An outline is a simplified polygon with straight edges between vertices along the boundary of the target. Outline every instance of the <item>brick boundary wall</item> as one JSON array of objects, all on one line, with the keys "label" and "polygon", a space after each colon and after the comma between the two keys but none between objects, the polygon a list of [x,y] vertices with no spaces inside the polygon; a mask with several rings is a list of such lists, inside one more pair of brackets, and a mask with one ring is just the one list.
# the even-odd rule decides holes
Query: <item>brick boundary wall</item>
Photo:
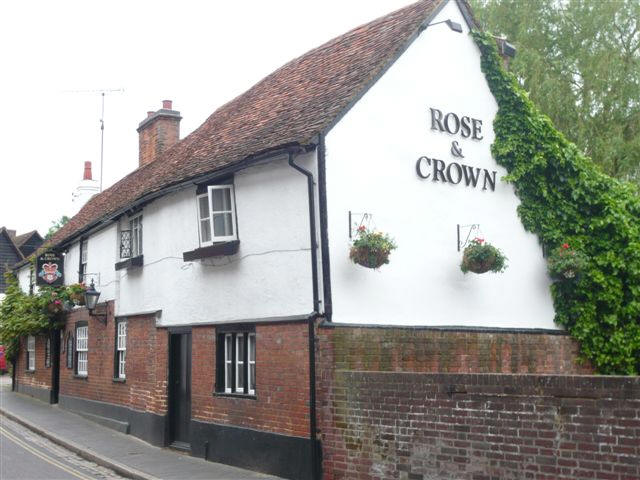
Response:
[{"label": "brick boundary wall", "polygon": [[379,371],[396,371],[470,373],[497,373],[588,374],[595,373],[590,364],[579,359],[577,342],[563,332],[546,333],[545,331],[472,329],[450,329],[422,327],[415,328],[362,326],[342,326],[338,324],[322,324],[318,330],[320,363],[334,364],[336,369]]},{"label": "brick boundary wall", "polygon": [[614,377],[496,374],[446,374],[344,371],[334,371],[332,386],[322,399],[321,425],[323,441],[325,479],[399,479],[514,480],[525,479],[548,480],[572,479],[638,480],[640,476],[640,377]]},{"label": "brick boundary wall", "polygon": [[640,480],[640,377],[603,377],[590,375],[592,367],[578,359],[576,343],[568,336],[542,332],[421,328],[399,328],[322,324],[318,327],[317,375],[319,426],[323,449],[324,479],[351,479],[560,480],[593,479]]}]

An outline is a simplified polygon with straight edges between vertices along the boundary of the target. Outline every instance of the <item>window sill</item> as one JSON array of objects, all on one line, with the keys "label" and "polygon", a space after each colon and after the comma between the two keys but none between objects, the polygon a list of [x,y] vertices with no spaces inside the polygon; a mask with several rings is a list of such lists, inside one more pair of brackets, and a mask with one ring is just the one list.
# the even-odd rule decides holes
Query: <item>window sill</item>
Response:
[{"label": "window sill", "polygon": [[198,248],[191,251],[183,252],[183,259],[185,262],[211,257],[232,255],[238,253],[240,240],[234,240],[232,241],[216,243],[210,246]]},{"label": "window sill", "polygon": [[73,378],[83,380],[88,380],[88,375],[83,375],[75,374],[74,373]]},{"label": "window sill", "polygon": [[257,400],[257,396],[254,394],[235,393],[221,392],[213,392],[213,396],[216,397],[223,397],[241,399],[253,400]]},{"label": "window sill", "polygon": [[31,370],[32,369],[27,369],[26,368],[25,373],[30,374],[35,374],[36,370],[35,372],[35,369]]},{"label": "window sill", "polygon": [[115,269],[116,271],[124,269],[137,268],[143,266],[143,255],[138,255],[138,256],[127,259],[122,261],[115,264]]},{"label": "window sill", "polygon": [[113,383],[126,383],[126,378],[113,378]]}]

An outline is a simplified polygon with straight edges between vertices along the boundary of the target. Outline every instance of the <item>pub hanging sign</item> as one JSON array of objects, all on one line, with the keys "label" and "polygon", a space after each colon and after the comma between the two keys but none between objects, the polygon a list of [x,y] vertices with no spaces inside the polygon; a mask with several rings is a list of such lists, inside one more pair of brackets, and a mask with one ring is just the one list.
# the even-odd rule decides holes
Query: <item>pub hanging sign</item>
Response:
[{"label": "pub hanging sign", "polygon": [[63,272],[64,270],[64,256],[60,253],[52,250],[43,253],[36,258],[36,285],[41,286],[60,286],[64,284]]}]

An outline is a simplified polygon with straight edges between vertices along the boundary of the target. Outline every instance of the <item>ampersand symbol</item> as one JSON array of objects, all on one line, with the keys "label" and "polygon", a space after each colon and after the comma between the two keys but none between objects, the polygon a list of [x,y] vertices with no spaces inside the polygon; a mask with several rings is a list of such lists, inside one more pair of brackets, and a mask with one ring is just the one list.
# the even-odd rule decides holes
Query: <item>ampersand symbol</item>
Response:
[{"label": "ampersand symbol", "polygon": [[463,158],[464,158],[464,155],[462,154],[462,150],[457,141],[453,141],[452,143],[451,150],[451,154],[456,157]]}]

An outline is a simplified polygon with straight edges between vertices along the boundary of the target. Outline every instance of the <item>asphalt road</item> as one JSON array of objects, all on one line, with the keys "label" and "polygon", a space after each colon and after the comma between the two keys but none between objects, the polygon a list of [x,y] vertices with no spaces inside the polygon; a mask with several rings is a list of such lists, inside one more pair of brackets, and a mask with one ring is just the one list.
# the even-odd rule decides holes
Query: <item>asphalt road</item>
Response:
[{"label": "asphalt road", "polygon": [[22,426],[0,415],[0,479],[5,480],[91,480],[120,479],[124,478],[112,471],[92,463],[36,434]]}]

